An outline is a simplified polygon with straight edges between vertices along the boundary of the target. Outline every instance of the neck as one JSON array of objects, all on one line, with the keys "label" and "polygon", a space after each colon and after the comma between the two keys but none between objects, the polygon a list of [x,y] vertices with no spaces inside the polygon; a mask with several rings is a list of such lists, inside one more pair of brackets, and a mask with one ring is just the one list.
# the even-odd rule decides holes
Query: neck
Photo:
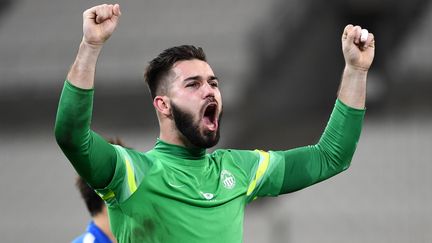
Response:
[{"label": "neck", "polygon": [[161,140],[167,143],[176,145],[181,146],[187,148],[197,148],[196,146],[189,142],[189,140],[181,134],[175,126],[171,127],[167,129],[163,129],[162,124],[161,127],[159,137]]},{"label": "neck", "polygon": [[108,236],[112,242],[116,242],[116,240],[110,229],[109,220],[109,219],[106,208],[104,208],[102,212],[93,217],[93,220],[94,224],[102,230],[106,236]]}]

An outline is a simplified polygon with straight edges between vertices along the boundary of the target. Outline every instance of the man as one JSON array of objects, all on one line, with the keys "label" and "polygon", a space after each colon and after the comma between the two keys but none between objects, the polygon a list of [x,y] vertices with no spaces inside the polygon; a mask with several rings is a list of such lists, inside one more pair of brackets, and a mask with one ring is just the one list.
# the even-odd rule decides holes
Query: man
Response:
[{"label": "man", "polygon": [[76,185],[79,190],[81,195],[85,202],[87,208],[92,218],[87,227],[86,232],[73,240],[72,243],[108,243],[115,242],[115,239],[110,229],[108,216],[107,209],[103,201],[87,184],[79,175],[76,180]]},{"label": "man", "polygon": [[90,129],[95,68],[97,59],[103,45],[113,32],[121,15],[119,4],[94,6],[84,12],[84,35],[75,61],[70,70],[60,99],[55,130],[57,142],[76,170],[98,193],[107,202],[112,231],[119,242],[242,242],[243,212],[247,203],[260,196],[274,196],[295,191],[324,180],[348,168],[360,134],[364,113],[367,72],[374,57],[374,39],[372,34],[366,34],[361,38],[361,27],[348,25],[342,33],[342,47],[346,63],[335,107],[320,141],[315,145],[283,151],[272,151],[218,150],[208,155],[205,149],[213,146],[218,142],[222,104],[217,78],[206,60],[202,49],[191,46],[174,47],[166,50],[151,62],[146,71],[146,80],[149,86],[160,127],[160,135],[153,149],[144,153],[110,144]]}]

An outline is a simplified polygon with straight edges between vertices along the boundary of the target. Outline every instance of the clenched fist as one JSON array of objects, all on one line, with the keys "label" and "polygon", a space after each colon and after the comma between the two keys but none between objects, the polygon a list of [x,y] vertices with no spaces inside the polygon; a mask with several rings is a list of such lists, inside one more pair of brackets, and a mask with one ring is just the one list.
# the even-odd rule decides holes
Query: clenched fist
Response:
[{"label": "clenched fist", "polygon": [[84,11],[83,16],[83,42],[95,46],[102,46],[109,37],[111,36],[117,25],[121,14],[120,10],[120,6],[117,4],[105,4],[101,5],[98,5]]},{"label": "clenched fist", "polygon": [[359,70],[367,71],[370,67],[374,58],[375,49],[375,45],[374,34],[366,32],[367,36],[364,36],[364,41],[361,40],[362,30],[360,26],[347,25],[344,30],[342,36],[342,48],[346,64],[346,65]]}]

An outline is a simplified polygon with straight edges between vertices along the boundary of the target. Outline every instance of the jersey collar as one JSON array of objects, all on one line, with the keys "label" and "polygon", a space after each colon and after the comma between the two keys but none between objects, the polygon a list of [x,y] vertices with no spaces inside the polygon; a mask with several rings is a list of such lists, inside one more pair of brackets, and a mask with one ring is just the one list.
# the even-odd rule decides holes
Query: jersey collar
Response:
[{"label": "jersey collar", "polygon": [[155,145],[154,149],[159,152],[165,154],[174,156],[182,159],[191,160],[197,160],[202,159],[205,157],[206,153],[206,149],[202,148],[188,148],[181,146],[167,143],[158,138]]}]

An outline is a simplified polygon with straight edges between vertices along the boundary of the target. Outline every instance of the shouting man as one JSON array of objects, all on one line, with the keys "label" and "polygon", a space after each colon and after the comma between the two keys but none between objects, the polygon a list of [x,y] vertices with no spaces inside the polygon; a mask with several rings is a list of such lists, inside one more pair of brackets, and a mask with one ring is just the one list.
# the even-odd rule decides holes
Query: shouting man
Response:
[{"label": "shouting man", "polygon": [[102,197],[108,207],[112,231],[119,242],[242,242],[244,207],[257,197],[272,196],[293,192],[324,180],[339,173],[348,168],[359,138],[364,114],[367,72],[373,60],[375,44],[373,35],[359,26],[347,25],[341,37],[343,54],[346,62],[335,106],[325,130],[317,144],[284,151],[272,151],[221,149],[209,154],[205,149],[216,145],[219,139],[220,120],[223,108],[218,79],[210,66],[202,49],[187,45],[169,48],[150,62],[145,74],[145,78],[150,90],[160,126],[160,134],[152,150],[142,152],[109,143],[90,129],[96,63],[103,45],[116,28],[121,14],[119,5],[104,4],[87,9],[83,15],[83,38],[76,58],[67,76],[59,103],[55,132],[57,142],[80,176]]}]

